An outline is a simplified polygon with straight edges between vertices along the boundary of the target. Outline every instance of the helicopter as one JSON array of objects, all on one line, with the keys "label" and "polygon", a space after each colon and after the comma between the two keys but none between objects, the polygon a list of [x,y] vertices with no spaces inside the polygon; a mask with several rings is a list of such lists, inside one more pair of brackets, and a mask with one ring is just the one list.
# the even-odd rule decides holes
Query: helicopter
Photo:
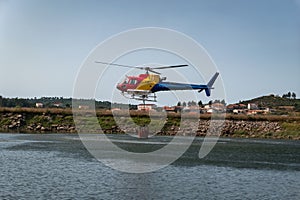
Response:
[{"label": "helicopter", "polygon": [[145,101],[157,102],[156,97],[156,92],[164,91],[179,90],[198,90],[199,93],[205,90],[206,96],[211,96],[211,89],[214,89],[213,85],[219,74],[219,72],[215,73],[207,84],[194,84],[184,83],[170,82],[166,82],[166,77],[160,77],[161,73],[156,71],[157,70],[175,68],[185,67],[189,66],[185,64],[177,65],[166,66],[154,67],[140,67],[110,63],[105,62],[95,61],[97,63],[116,66],[145,70],[146,72],[137,76],[127,76],[123,82],[117,84],[116,88],[121,91],[121,94],[125,97],[131,99],[142,100],[145,105]]}]

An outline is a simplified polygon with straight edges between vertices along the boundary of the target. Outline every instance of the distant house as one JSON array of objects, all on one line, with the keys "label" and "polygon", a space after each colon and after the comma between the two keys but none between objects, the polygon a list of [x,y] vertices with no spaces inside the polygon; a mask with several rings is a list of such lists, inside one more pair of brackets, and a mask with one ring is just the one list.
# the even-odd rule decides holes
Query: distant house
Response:
[{"label": "distant house", "polygon": [[265,108],[265,109],[249,110],[248,109],[246,114],[249,115],[263,114],[267,114],[271,111],[270,110],[269,108]]},{"label": "distant house", "polygon": [[257,104],[253,103],[248,103],[247,107],[249,111],[250,110],[258,110],[258,108]]},{"label": "distant house", "polygon": [[[233,112],[234,110],[243,110],[247,109],[247,105],[243,104],[230,104],[226,106],[226,111],[229,112]],[[238,111],[234,111],[236,112]],[[240,114],[240,111],[239,112]]]},{"label": "distant house", "polygon": [[204,109],[209,110],[207,109],[211,109],[211,105],[208,104],[204,106]]},{"label": "distant house", "polygon": [[229,112],[232,112],[235,108],[236,110],[236,105],[234,104],[230,104],[226,106],[226,110]]},{"label": "distant house", "polygon": [[176,112],[176,110],[175,106],[169,107],[171,106],[164,106],[163,109],[168,112]]},{"label": "distant house", "polygon": [[61,103],[55,103],[54,102],[53,107],[61,108],[63,104]]},{"label": "distant house", "polygon": [[164,106],[163,109],[167,112],[179,112],[184,108],[181,106],[170,106],[172,107],[168,106]]},{"label": "distant house", "polygon": [[213,109],[211,108],[209,109],[208,110],[207,108],[206,113],[211,113],[209,114],[213,113]]},{"label": "distant house", "polygon": [[43,103],[36,103],[36,108],[43,108],[44,107]]},{"label": "distant house", "polygon": [[232,113],[233,112],[235,114],[241,114],[246,112],[246,110],[244,109],[233,109]]},{"label": "distant house", "polygon": [[240,109],[246,109],[247,107],[247,105],[243,104],[237,104]]},{"label": "distant house", "polygon": [[183,112],[195,113],[199,113],[200,111],[200,110],[199,106],[190,106],[183,108]]},{"label": "distant house", "polygon": [[112,108],[111,111],[120,111],[122,109],[118,108]]},{"label": "distant house", "polygon": [[205,107],[201,110],[202,114],[203,112],[210,113],[222,113],[226,111],[226,106],[224,104],[220,103],[214,103],[210,105],[209,104],[204,106]]},{"label": "distant house", "polygon": [[89,106],[87,105],[79,105],[78,108],[84,110],[90,109],[89,108]]},{"label": "distant house", "polygon": [[226,108],[226,106],[224,104],[220,103],[213,103],[211,106],[211,108],[215,111],[220,113],[221,112],[225,112]]},{"label": "distant house", "polygon": [[138,110],[148,111],[150,110],[154,110],[158,107],[154,104],[139,104],[137,107]]}]

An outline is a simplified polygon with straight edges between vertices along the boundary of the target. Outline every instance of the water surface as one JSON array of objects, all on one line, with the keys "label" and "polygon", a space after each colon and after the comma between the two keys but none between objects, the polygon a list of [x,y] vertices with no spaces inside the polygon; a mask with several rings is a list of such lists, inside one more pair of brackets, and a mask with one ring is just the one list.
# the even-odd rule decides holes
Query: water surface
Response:
[{"label": "water surface", "polygon": [[[171,165],[158,171],[144,174],[133,174],[116,171],[104,165],[91,156],[82,144],[77,135],[51,134],[0,134],[0,199],[128,199],[300,199],[300,141],[245,139],[220,139],[211,153],[202,160],[197,157],[203,138],[197,138],[189,149],[181,158]],[[110,135],[116,144],[125,149],[130,149],[138,152],[162,147],[172,138],[166,137],[157,137],[139,142],[125,135]]]}]

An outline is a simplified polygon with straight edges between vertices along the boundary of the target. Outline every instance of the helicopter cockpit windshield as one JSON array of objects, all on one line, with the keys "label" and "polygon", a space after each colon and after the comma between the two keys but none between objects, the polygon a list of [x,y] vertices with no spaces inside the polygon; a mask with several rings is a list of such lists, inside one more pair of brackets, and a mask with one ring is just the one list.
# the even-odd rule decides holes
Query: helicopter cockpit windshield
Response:
[{"label": "helicopter cockpit windshield", "polygon": [[129,83],[129,79],[127,78],[125,78],[123,82],[123,84],[128,84]]},{"label": "helicopter cockpit windshield", "polygon": [[137,84],[138,81],[136,79],[130,78],[126,78],[123,82],[123,84],[126,84],[133,85]]},{"label": "helicopter cockpit windshield", "polygon": [[137,84],[137,80],[135,79],[131,79],[129,82],[129,84],[133,85]]}]

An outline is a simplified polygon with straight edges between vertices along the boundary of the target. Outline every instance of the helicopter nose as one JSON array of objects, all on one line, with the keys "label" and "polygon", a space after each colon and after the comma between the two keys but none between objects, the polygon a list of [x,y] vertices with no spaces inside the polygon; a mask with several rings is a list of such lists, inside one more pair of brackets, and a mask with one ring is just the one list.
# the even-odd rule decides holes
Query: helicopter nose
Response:
[{"label": "helicopter nose", "polygon": [[122,91],[122,84],[117,84],[117,89],[121,91]]}]

